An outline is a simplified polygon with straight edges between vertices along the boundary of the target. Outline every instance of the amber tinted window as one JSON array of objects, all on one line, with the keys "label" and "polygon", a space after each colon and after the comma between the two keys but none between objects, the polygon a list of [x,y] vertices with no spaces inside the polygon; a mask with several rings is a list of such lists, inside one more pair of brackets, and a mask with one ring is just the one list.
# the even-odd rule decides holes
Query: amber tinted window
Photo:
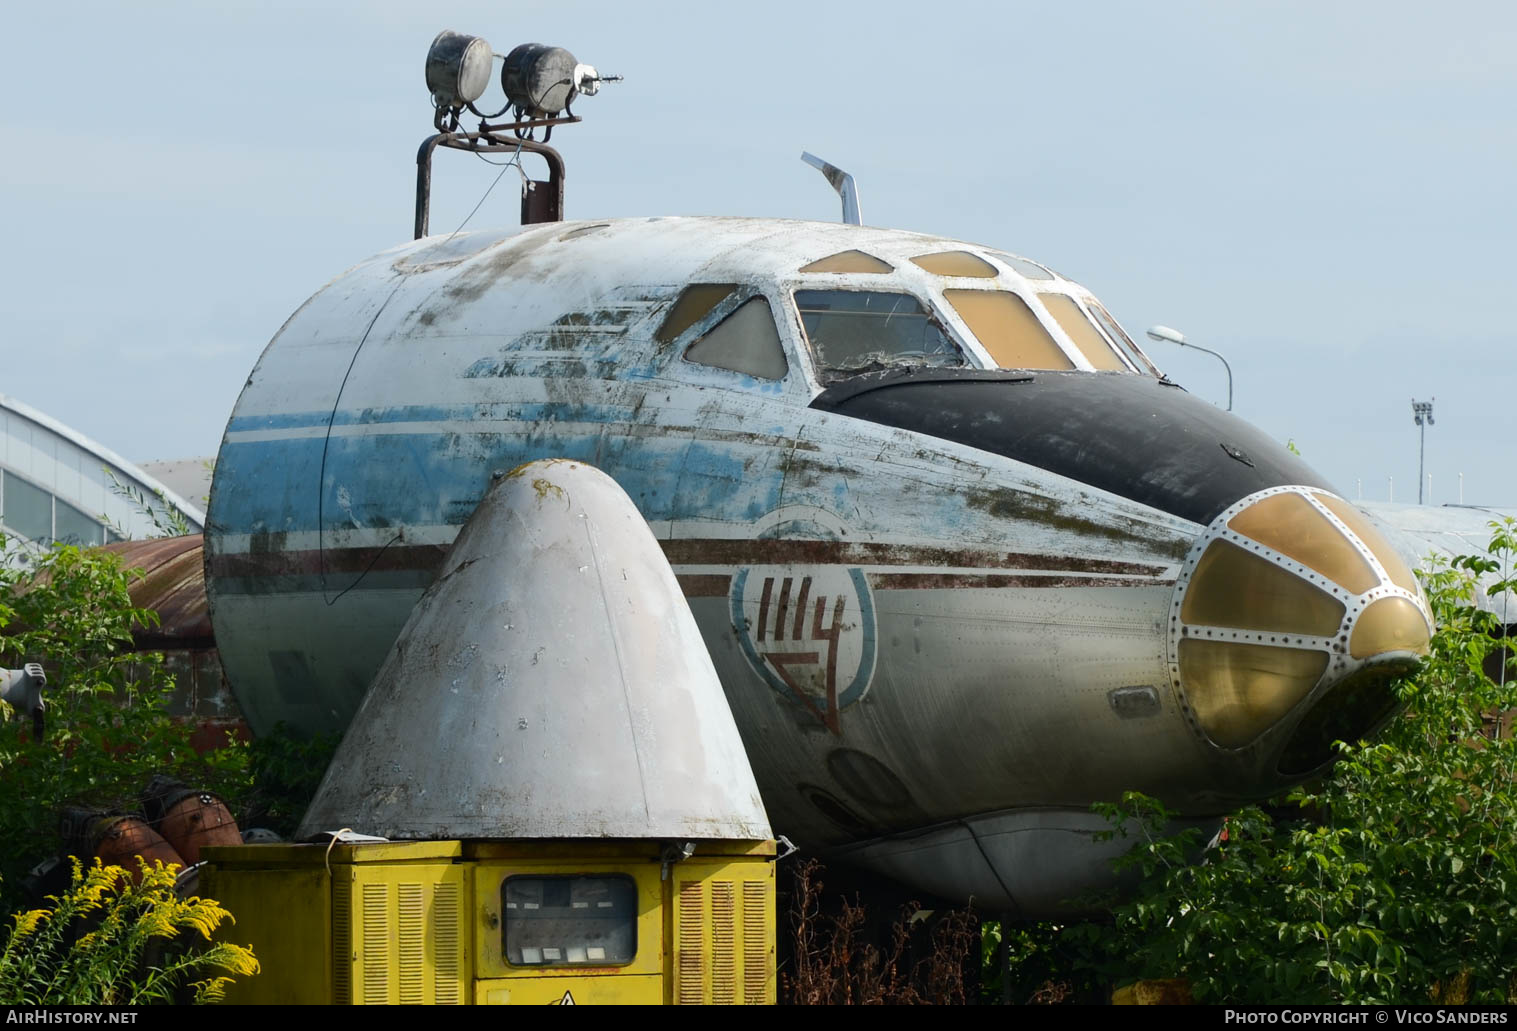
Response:
[{"label": "amber tinted window", "polygon": [[655,335],[660,343],[669,343],[673,341],[712,310],[736,290],[735,284],[697,284],[686,288],[678,298]]},{"label": "amber tinted window", "polygon": [[1009,369],[1040,369],[1067,370],[1075,367],[1020,296],[1010,291],[944,290],[944,296],[985,348],[998,367]]},{"label": "amber tinted window", "polygon": [[964,366],[963,354],[916,299],[908,294],[853,291],[810,291],[795,292],[797,307],[823,382],[883,367],[901,365]]},{"label": "amber tinted window", "polygon": [[942,276],[980,278],[994,278],[997,274],[997,270],[981,258],[969,252],[963,251],[948,251],[912,257],[912,262],[927,271]]},{"label": "amber tinted window", "polygon": [[882,260],[858,250],[850,250],[838,253],[803,266],[799,271],[810,273],[854,273],[883,274],[893,272],[893,267]]},{"label": "amber tinted window", "polygon": [[1392,583],[1415,595],[1419,594],[1420,588],[1414,573],[1391,544],[1368,520],[1365,515],[1342,500],[1330,495],[1315,493],[1316,498],[1353,532],[1374,554],[1385,570]]},{"label": "amber tinted window", "polygon": [[1309,582],[1227,540],[1212,541],[1198,563],[1182,604],[1181,619],[1189,624],[1326,637],[1336,635],[1345,613],[1345,605]]},{"label": "amber tinted window", "polygon": [[593,966],[624,965],[632,962],[636,954],[637,892],[632,878],[624,875],[592,877],[508,877],[502,887],[504,912],[504,951],[507,962],[515,966]]},{"label": "amber tinted window", "polygon": [[1346,537],[1301,494],[1284,493],[1263,499],[1242,510],[1228,522],[1231,528],[1297,561],[1341,585],[1354,594],[1364,593],[1381,582],[1368,563]]},{"label": "amber tinted window", "polygon": [[1313,689],[1325,670],[1330,656],[1326,652],[1187,638],[1179,643],[1180,673],[1185,693],[1205,732],[1215,743],[1227,748],[1241,748],[1279,720]]},{"label": "amber tinted window", "polygon": [[785,376],[788,366],[768,302],[762,297],[754,297],[744,303],[693,343],[684,353],[685,360],[765,379],[776,380]]},{"label": "amber tinted window", "polygon": [[1066,295],[1044,293],[1038,295],[1059,325],[1094,368],[1103,371],[1129,371],[1127,366],[1082,311],[1074,299]]},{"label": "amber tinted window", "polygon": [[1350,654],[1355,658],[1364,658],[1392,651],[1409,651],[1419,654],[1427,654],[1430,640],[1428,625],[1416,605],[1401,597],[1386,597],[1375,601],[1365,609],[1354,628],[1350,642]]}]

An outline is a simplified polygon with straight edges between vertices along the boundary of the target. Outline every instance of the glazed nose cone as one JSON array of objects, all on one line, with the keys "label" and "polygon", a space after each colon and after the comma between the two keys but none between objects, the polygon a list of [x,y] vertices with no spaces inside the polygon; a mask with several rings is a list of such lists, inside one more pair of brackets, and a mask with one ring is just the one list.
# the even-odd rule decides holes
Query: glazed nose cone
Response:
[{"label": "glazed nose cone", "polygon": [[1307,773],[1331,760],[1333,740],[1352,740],[1373,729],[1395,710],[1391,681],[1414,668],[1428,648],[1433,627],[1426,602],[1411,569],[1364,515],[1344,500],[1317,488],[1285,487],[1258,492],[1231,506],[1197,539],[1177,583],[1170,624],[1170,672],[1189,718],[1209,743],[1225,752],[1265,747],[1274,753],[1275,772],[1289,777]]}]

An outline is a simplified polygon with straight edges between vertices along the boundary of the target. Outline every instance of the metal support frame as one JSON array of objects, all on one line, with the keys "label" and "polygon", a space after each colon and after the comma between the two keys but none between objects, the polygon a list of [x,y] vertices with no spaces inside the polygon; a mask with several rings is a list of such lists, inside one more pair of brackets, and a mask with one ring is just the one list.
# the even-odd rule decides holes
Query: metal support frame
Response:
[{"label": "metal support frame", "polygon": [[563,220],[565,167],[562,157],[553,147],[520,134],[538,128],[580,122],[579,116],[532,120],[500,125],[481,123],[479,131],[470,133],[441,132],[424,139],[417,153],[417,180],[415,202],[414,239],[420,239],[429,233],[432,156],[438,147],[481,153],[537,154],[547,162],[549,173],[547,180],[529,180],[533,188],[524,193],[521,206],[521,220],[523,225]]}]

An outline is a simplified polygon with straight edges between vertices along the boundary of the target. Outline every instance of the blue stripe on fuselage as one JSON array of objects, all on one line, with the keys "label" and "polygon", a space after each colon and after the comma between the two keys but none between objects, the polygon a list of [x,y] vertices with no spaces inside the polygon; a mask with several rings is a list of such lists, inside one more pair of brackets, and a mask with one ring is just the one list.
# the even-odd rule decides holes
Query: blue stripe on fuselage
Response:
[{"label": "blue stripe on fuselage", "polygon": [[495,422],[508,423],[548,421],[574,421],[600,424],[627,421],[632,410],[626,405],[567,404],[560,402],[481,402],[474,404],[378,407],[350,410],[283,413],[233,417],[227,428],[228,434],[275,430],[324,428],[329,425],[338,426],[451,422]]},{"label": "blue stripe on fuselage", "polygon": [[323,480],[320,519],[326,528],[463,524],[483,495],[493,474],[542,457],[568,458],[597,465],[615,477],[650,521],[697,518],[750,522],[778,506],[782,475],[773,447],[764,443],[720,447],[692,442],[690,429],[631,440],[616,433],[555,434],[555,420],[543,420],[506,432],[443,432],[350,434],[225,443],[218,462],[215,522],[219,532],[310,531],[318,526],[317,484]]}]

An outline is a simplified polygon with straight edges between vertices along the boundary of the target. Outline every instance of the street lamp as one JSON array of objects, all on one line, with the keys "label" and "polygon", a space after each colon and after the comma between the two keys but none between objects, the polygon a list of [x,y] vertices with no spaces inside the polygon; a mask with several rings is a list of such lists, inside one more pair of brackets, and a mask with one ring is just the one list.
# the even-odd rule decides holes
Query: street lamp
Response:
[{"label": "street lamp", "polygon": [[1419,428],[1419,504],[1423,504],[1423,495],[1425,444],[1425,434],[1426,426],[1434,424],[1433,413],[1434,398],[1425,402],[1420,402],[1413,399],[1412,404],[1415,423]]},{"label": "street lamp", "polygon": [[1228,399],[1227,410],[1231,412],[1233,395],[1233,380],[1230,367],[1225,358],[1215,351],[1187,342],[1183,334],[1178,331],[1166,326],[1156,325],[1147,330],[1148,337],[1156,341],[1173,343],[1183,347],[1188,347],[1212,355],[1222,362],[1227,372],[1228,384]]}]

